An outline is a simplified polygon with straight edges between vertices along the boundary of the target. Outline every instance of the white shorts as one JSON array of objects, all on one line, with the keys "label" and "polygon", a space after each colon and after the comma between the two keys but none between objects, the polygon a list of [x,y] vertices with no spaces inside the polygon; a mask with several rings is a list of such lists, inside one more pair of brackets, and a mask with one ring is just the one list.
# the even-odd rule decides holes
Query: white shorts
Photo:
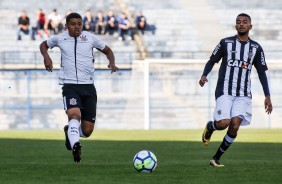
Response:
[{"label": "white shorts", "polygon": [[230,119],[234,117],[239,117],[242,119],[241,126],[249,125],[251,121],[252,115],[252,99],[249,97],[242,97],[226,95],[221,95],[216,101],[216,106],[214,112],[214,119],[217,121],[224,119]]}]

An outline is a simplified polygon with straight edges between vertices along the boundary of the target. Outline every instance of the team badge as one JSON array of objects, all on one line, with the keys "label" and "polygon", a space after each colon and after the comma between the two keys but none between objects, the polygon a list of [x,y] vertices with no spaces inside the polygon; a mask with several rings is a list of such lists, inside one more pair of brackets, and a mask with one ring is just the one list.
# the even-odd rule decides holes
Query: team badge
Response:
[{"label": "team badge", "polygon": [[87,35],[82,35],[81,37],[80,35],[81,41],[87,41],[88,40],[86,36]]},{"label": "team badge", "polygon": [[252,52],[248,52],[248,58],[252,58],[253,54]]},{"label": "team badge", "polygon": [[76,105],[77,104],[77,100],[75,98],[71,98],[69,104],[72,105]]},{"label": "team badge", "polygon": [[221,110],[219,110],[217,111],[218,115],[221,115]]}]

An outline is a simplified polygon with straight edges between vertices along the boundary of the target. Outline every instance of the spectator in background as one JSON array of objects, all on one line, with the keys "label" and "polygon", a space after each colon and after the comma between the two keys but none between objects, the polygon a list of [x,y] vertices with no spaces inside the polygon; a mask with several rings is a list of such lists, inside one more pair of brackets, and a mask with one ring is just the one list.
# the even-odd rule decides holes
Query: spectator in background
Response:
[{"label": "spectator in background", "polygon": [[137,13],[139,14],[136,16],[136,27],[139,32],[140,30],[143,35],[146,28],[147,25],[146,18],[143,14],[141,10]]},{"label": "spectator in background", "polygon": [[118,29],[118,21],[114,14],[112,10],[109,10],[107,15],[106,18],[106,32],[110,34],[108,35],[113,35],[115,31],[116,32]]},{"label": "spectator in background", "polygon": [[83,18],[83,30],[88,31],[94,32],[95,30],[95,23],[91,10],[87,10],[84,17]]},{"label": "spectator in background", "polygon": [[122,11],[121,16],[119,20],[118,27],[118,33],[119,35],[118,40],[125,40],[125,39],[124,35],[128,35],[129,37],[127,38],[131,40],[132,39],[131,35],[130,22],[125,12],[123,12]]},{"label": "spectator in background", "polygon": [[[66,12],[65,16],[62,22],[62,25],[65,25],[66,23],[66,19],[69,14],[73,12],[72,11],[71,9],[68,9]],[[64,30],[68,29],[66,28],[68,27],[64,27]]]},{"label": "spectator in background", "polygon": [[53,32],[55,35],[61,32],[62,32],[63,28],[62,19],[61,15],[57,14],[57,10],[55,9],[53,9],[53,10],[48,16],[47,20],[45,24],[45,29],[47,29],[51,32],[49,33]]},{"label": "spectator in background", "polygon": [[95,33],[98,34],[105,34],[105,27],[106,27],[105,23],[105,19],[102,11],[98,11],[98,12],[95,18]]},{"label": "spectator in background", "polygon": [[33,30],[30,26],[30,20],[28,16],[27,17],[27,13],[24,9],[21,13],[20,17],[18,19],[18,23],[17,36],[17,40],[21,40],[21,32],[22,32],[27,35],[30,35],[31,39],[34,40],[35,40],[35,34]]},{"label": "spectator in background", "polygon": [[[46,20],[45,14],[42,9],[39,9],[37,13],[37,33],[41,38],[42,36],[41,30],[42,32],[42,29],[44,33],[44,27]],[[48,37],[48,34],[47,29],[45,32],[47,35]]]}]

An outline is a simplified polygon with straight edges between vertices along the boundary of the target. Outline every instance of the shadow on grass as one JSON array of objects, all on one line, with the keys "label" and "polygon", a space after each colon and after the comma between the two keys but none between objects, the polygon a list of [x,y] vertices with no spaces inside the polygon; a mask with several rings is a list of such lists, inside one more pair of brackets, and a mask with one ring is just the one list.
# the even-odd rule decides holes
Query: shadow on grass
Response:
[{"label": "shadow on grass", "polygon": [[[161,141],[104,141],[82,140],[82,162],[78,164],[73,163],[71,151],[66,150],[63,140],[37,140],[15,139],[0,139],[0,154],[1,162],[0,166],[1,176],[1,183],[64,183],[103,183],[107,184],[116,183],[137,183],[135,182],[147,183],[235,183],[247,181],[249,183],[280,183],[282,180],[281,174],[282,172],[281,167],[282,163],[281,156],[282,148],[281,144],[267,143],[234,143],[222,158],[222,161],[226,167],[221,169],[211,168],[208,164],[209,160],[215,152],[221,142],[211,142],[208,147],[202,146],[201,142],[187,142],[175,141],[171,142]],[[144,149],[152,151],[157,157],[158,161],[158,165],[155,171],[150,174],[137,173],[132,166],[132,161],[135,154],[139,151]]]}]

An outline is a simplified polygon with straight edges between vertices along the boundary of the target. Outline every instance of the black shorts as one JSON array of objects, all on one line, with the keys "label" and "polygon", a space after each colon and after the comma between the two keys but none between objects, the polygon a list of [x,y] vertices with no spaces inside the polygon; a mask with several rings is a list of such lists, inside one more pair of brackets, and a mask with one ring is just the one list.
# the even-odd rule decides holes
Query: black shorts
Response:
[{"label": "black shorts", "polygon": [[81,112],[81,119],[95,123],[96,115],[97,97],[96,90],[93,84],[65,84],[62,88],[62,92],[64,104],[64,109],[67,110],[76,107],[80,108]]}]

